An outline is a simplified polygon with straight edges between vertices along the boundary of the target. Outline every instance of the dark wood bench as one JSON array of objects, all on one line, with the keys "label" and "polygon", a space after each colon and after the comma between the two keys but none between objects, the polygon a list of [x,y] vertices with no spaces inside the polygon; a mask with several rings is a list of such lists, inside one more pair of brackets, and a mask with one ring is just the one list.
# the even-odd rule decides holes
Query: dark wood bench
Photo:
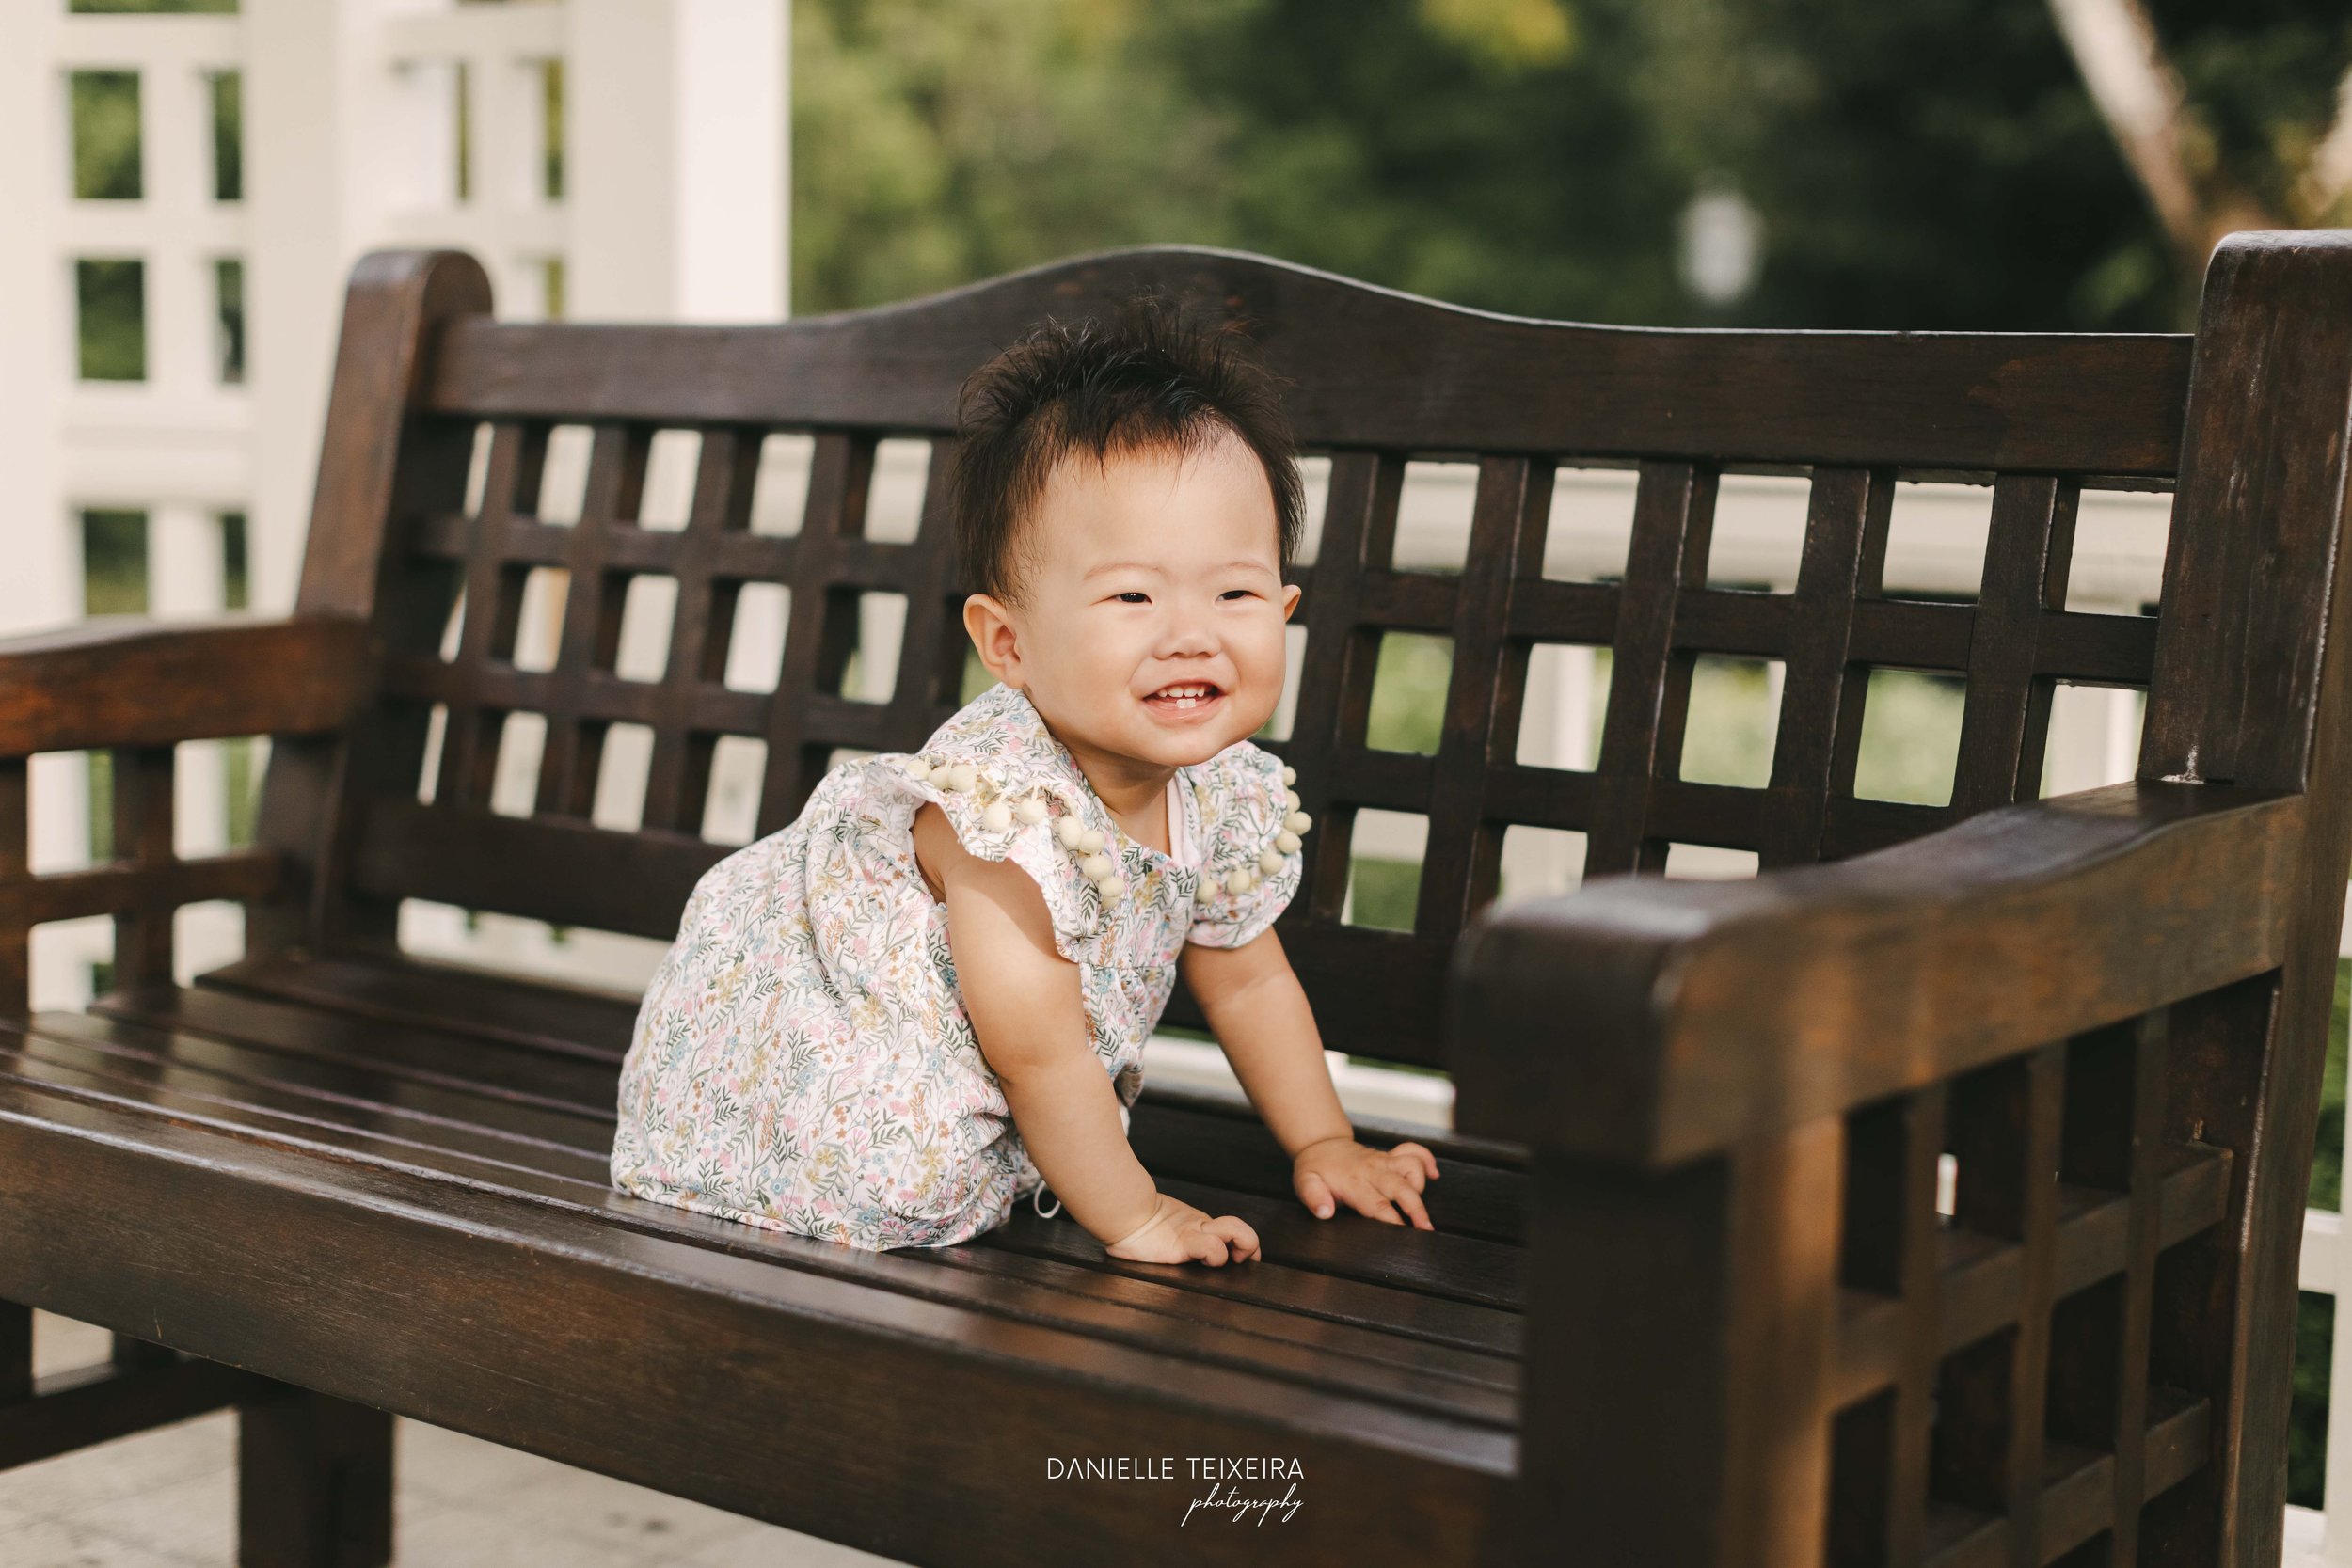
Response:
[{"label": "dark wood bench", "polygon": [[[918,1563],[2269,1563],[2280,1554],[2296,1269],[2348,858],[2343,533],[2352,409],[2352,232],[2233,236],[2215,257],[2196,337],[1636,331],[1486,316],[1234,253],[1155,248],[1073,261],[905,306],[756,327],[501,325],[467,256],[374,254],[352,279],[297,610],[285,622],[99,623],[0,646],[0,1465],[231,1404],[242,1409],[244,1562],[372,1565],[389,1552],[390,1415],[406,1415]],[[1279,927],[1334,1047],[1454,1073],[1458,1123],[1427,1196],[1436,1233],[1304,1213],[1277,1147],[1239,1100],[1152,1087],[1136,1109],[1137,1152],[1170,1191],[1256,1226],[1264,1261],[1215,1272],[1114,1263],[1065,1215],[944,1250],[871,1255],[712,1221],[609,1191],[605,1163],[633,1000],[403,955],[395,917],[404,897],[668,940],[694,879],[733,847],[702,835],[717,740],[765,742],[757,834],[787,824],[837,748],[913,749],[959,700],[958,587],[935,511],[910,545],[862,532],[877,440],[945,434],[961,378],[1032,320],[1109,305],[1149,281],[1255,320],[1307,443],[1332,458],[1289,758],[1312,814],[1306,886]],[[1852,787],[1869,669],[1963,673],[1966,708],[1948,807],[1860,800]],[[2116,617],[2064,610],[2077,495],[2085,485],[2175,489],[2160,613]],[[1990,546],[1973,604],[1890,597],[1882,577],[1895,481],[1927,475],[1992,484]],[[1764,788],[1688,783],[1678,766],[1693,658],[1707,652],[1785,661],[1777,745]],[[1708,587],[1715,478],[1726,468],[1810,472],[1810,510],[1793,594]],[[172,854],[172,744],[247,733],[274,736],[256,845],[195,860]],[[114,754],[116,860],[81,872],[27,873],[27,756],[101,747]],[[2033,800],[2056,681],[2147,689],[2137,783]],[[1613,651],[1605,735],[1590,772],[1514,761],[1530,649],[1550,641]],[[1596,584],[1540,576],[1554,464],[1598,460],[1640,472],[1623,578]],[[1365,808],[1426,814],[1429,844],[1410,933],[1343,925],[1352,817]],[[1451,638],[1451,684],[1434,756],[1366,746],[1376,642],[1393,630]],[[1396,568],[1391,553],[1407,456],[1477,462],[1468,561],[1458,574]],[[86,1011],[26,1014],[27,929],[97,912],[115,917],[115,985]],[[1182,1525],[1195,1455],[1296,1462],[1295,1516],[1236,1528]],[[1584,832],[1588,887],[1489,911],[1508,824]],[[804,523],[793,537],[746,528],[760,442],[774,430],[816,435]],[[740,590],[788,584],[792,607],[773,694],[722,682]],[[862,593],[906,595],[900,677],[884,704],[840,696]],[[613,669],[626,578],[676,579],[667,673],[644,683]],[[202,898],[245,904],[246,957],[174,985],[171,912]],[[593,826],[590,796],[612,724],[653,732],[642,828]],[[668,531],[635,522],[654,431],[701,433],[690,520]],[[112,1366],[32,1379],[30,1307],[112,1329]],[[569,527],[535,515],[549,428],[594,426],[583,516]],[[554,667],[515,666],[518,591],[532,567],[570,572]],[[487,805],[506,714],[547,716],[534,812]],[[1673,842],[1752,849],[1765,874],[1716,884],[1648,876]],[[1048,1480],[1049,1458],[1168,1460],[1174,1481]],[[469,462],[486,427],[486,476],[469,514]]]}]

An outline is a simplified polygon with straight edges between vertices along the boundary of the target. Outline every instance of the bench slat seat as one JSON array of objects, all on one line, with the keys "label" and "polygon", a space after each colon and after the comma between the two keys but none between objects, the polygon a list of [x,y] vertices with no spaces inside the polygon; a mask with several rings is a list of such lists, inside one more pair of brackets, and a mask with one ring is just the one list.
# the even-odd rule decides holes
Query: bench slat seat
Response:
[{"label": "bench slat seat", "polygon": [[[566,1104],[562,1113],[465,1088],[466,1076],[444,1069],[419,1082],[399,1070],[400,1052],[378,1044],[388,1025],[346,1013],[340,1035],[312,1009],[263,1001],[205,976],[193,988],[150,987],[101,996],[87,1015],[35,1014],[22,1054],[56,1068],[144,1080],[172,1092],[223,1101],[218,1113],[237,1120],[246,1112],[329,1140],[362,1134],[397,1160],[396,1145],[427,1168],[504,1166],[529,1190],[660,1224],[681,1218],[731,1243],[750,1239],[790,1257],[835,1258],[846,1249],[705,1217],[607,1190],[618,1068],[588,1069],[600,1086],[581,1093],[580,1075],[545,1036],[528,1047],[473,1035],[461,1012],[421,1016],[407,1028],[456,1045],[492,1085],[536,1084],[541,1100]],[[1013,1225],[976,1244],[1036,1259],[1051,1273],[1062,1258],[1088,1258],[1089,1273],[1149,1281],[1158,1290],[1239,1302],[1275,1300],[1292,1311],[1517,1355],[1518,1246],[1440,1230],[1409,1233],[1350,1214],[1339,1227],[1282,1214],[1265,1187],[1224,1183],[1216,1170],[1216,1148],[1196,1158],[1194,1129],[1204,1124],[1227,1143],[1273,1142],[1242,1104],[1216,1105],[1217,1096],[1152,1092],[1135,1113],[1167,1158],[1158,1168],[1208,1201],[1230,1205],[1266,1227],[1276,1285],[1251,1286],[1249,1271],[1175,1270],[1104,1258],[1065,1215],[1045,1220],[1024,1208]],[[930,1264],[958,1249],[909,1249],[889,1257]],[[1450,1139],[1435,1136],[1444,1172],[1464,1169]],[[1286,1277],[1298,1270],[1331,1276],[1315,1292]],[[430,965],[410,962],[402,978],[431,985]],[[540,988],[508,979],[509,995],[526,999]],[[1444,1212],[1443,1180],[1432,1190],[1433,1218]],[[1421,1353],[1407,1349],[1386,1358],[1413,1365]],[[442,994],[453,1004],[467,993],[463,982]],[[248,975],[261,965],[244,964],[226,973]],[[301,963],[271,965],[279,976]]]},{"label": "bench slat seat", "polygon": [[[39,1162],[25,1132],[58,1127],[166,1162],[193,1158],[210,1168],[263,1160],[329,1203],[324,1230],[271,1231],[266,1250],[292,1259],[337,1252],[327,1231],[369,1234],[368,1212],[388,1202],[458,1229],[501,1226],[518,1242],[559,1214],[599,1253],[623,1258],[650,1243],[666,1265],[787,1302],[821,1301],[828,1320],[924,1338],[928,1353],[1022,1363],[1045,1383],[1080,1375],[1131,1413],[1134,1455],[1182,1454],[1155,1403],[1214,1387],[1219,1410],[1248,1409],[1243,1385],[1260,1387],[1258,1422],[1203,1426],[1200,1453],[1302,1455],[1328,1480],[1361,1449],[1452,1454],[1453,1476],[1428,1472],[1432,1561],[1469,1561],[1461,1528],[1492,1501],[1483,1491],[1515,1464],[1518,1342],[1517,1245],[1387,1227],[1353,1214],[1295,1247],[1270,1224],[1262,1266],[1220,1275],[1110,1260],[1067,1218],[1028,1213],[978,1244],[874,1255],[707,1217],[612,1191],[605,1180],[617,1068],[609,1037],[563,1041],[553,1019],[610,1026],[614,1015],[580,993],[506,979],[508,1002],[546,1001],[475,1023],[463,1006],[481,982],[431,965],[283,961],[236,964],[188,988],[146,986],[101,996],[87,1013],[41,1012],[0,1034],[0,1164],[85,1169],[84,1160]],[[490,1407],[413,1415],[649,1483],[679,1460],[675,1449],[644,1456]],[[698,1393],[693,1406],[739,1438],[776,1405],[777,1377],[803,1362],[787,1326],[729,1355],[741,1382]],[[719,1469],[699,1499],[915,1560],[929,1548],[894,1528],[860,1536],[790,1495],[734,1489]],[[1210,1548],[1198,1533],[1164,1534],[1169,1501],[1190,1480],[1162,1484],[1067,1483],[1139,1494],[1129,1561],[1185,1560]],[[1137,1104],[1163,1148],[1185,1148],[1188,1123],[1241,1124],[1239,1113],[1188,1094]],[[39,1302],[56,1276],[11,1237],[0,1290]],[[703,1357],[683,1328],[605,1323],[672,1360]],[[418,1301],[418,1341],[466,1355],[467,1326]],[[583,1400],[613,1374],[607,1351],[577,1343],[566,1364]],[[257,1345],[254,1363],[275,1376],[330,1385],[333,1371]],[[951,1419],[977,1449],[983,1407],[957,1402]],[[1268,1197],[1192,1183],[1239,1212]],[[501,1307],[524,1322],[548,1311],[536,1292]],[[240,1254],[262,1238],[243,1226],[212,1241]],[[453,1055],[482,1063],[480,1087],[469,1088]],[[603,1078],[602,1095],[583,1094],[582,1068]],[[365,1288],[400,1290],[400,1274],[384,1274]],[[119,1302],[145,1299],[126,1277]],[[53,1227],[68,1216],[44,1198]]]}]

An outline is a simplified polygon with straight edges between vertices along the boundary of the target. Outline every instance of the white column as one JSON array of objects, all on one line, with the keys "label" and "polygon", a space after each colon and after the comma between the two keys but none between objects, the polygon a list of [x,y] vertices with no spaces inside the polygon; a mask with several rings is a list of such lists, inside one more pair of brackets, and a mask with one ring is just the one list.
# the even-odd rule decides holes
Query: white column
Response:
[{"label": "white column", "polygon": [[858,699],[873,702],[888,702],[895,689],[907,611],[905,599],[890,594],[863,594],[860,603],[860,661]]},{"label": "white column", "polygon": [[[223,544],[217,514],[185,503],[165,503],[151,509],[148,532],[150,614],[163,621],[212,617],[221,611],[225,594]],[[175,772],[175,839],[181,854],[218,853],[227,847],[226,752],[220,740],[209,740],[183,745]]]},{"label": "white column", "polygon": [[2146,695],[2137,689],[2106,689],[2103,693],[2106,699],[2106,752],[2105,771],[2107,782],[2122,782],[2136,777]]},{"label": "white column", "polygon": [[780,318],[787,306],[789,5],[779,0],[676,0],[660,8],[633,0],[565,0],[569,40],[566,87],[567,198],[571,213],[568,313],[575,318],[748,321]]},{"label": "white column", "polygon": [[251,242],[246,265],[248,395],[252,411],[253,488],[247,517],[249,602],[256,612],[281,613],[293,606],[307,531],[343,287],[355,247],[346,242],[347,146],[382,131],[373,102],[344,56],[346,22],[362,8],[342,0],[243,0],[248,49],[244,71],[245,184]]},{"label": "white column", "polygon": [[71,189],[65,81],[53,62],[61,5],[41,4],[11,8],[8,47],[0,48],[0,210],[8,214],[0,256],[0,473],[6,474],[9,505],[0,531],[8,569],[0,574],[0,634],[80,618],[78,552],[65,504],[58,455],[60,401],[72,366],[74,315],[71,266],[58,255],[59,219]]},{"label": "white column", "polygon": [[1592,732],[1594,689],[1597,676],[1597,650],[1586,645],[1563,646],[1554,663],[1556,684],[1552,705],[1552,756],[1555,767],[1589,771],[1594,765]]},{"label": "white column", "polygon": [[[2339,1265],[2332,1282],[2335,1312],[2331,1340],[2329,1418],[2322,1499],[2325,1515],[2320,1555],[2327,1563],[2352,1566],[2352,1308]],[[2341,1266],[2344,1250],[2339,1243],[2334,1254]]]},{"label": "white column", "polygon": [[215,298],[213,273],[214,206],[211,161],[211,102],[202,71],[188,58],[166,55],[140,73],[144,203],[153,222],[146,267],[148,386],[158,400],[199,402],[211,396],[218,382],[214,368]]}]

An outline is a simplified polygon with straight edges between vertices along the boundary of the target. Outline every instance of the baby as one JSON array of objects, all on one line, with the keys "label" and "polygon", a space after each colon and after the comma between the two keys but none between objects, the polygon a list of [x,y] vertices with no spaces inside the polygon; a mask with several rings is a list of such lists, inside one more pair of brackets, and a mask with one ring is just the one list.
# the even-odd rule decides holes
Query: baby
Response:
[{"label": "baby", "polygon": [[1160,1193],[1126,1140],[1144,1051],[1181,970],[1253,1104],[1294,1163],[1293,1189],[1318,1218],[1346,1205],[1384,1222],[1433,1229],[1420,1196],[1438,1165],[1419,1143],[1379,1151],[1359,1144],[1334,1090],[1310,1006],[1271,925],[1298,887],[1303,814],[1288,768],[1248,740],[1275,710],[1285,674],[1284,626],[1301,594],[1281,578],[1301,532],[1302,486],[1273,384],[1229,332],[1202,332],[1162,303],[1144,299],[1109,325],[1045,323],[977,372],[965,386],[947,495],[968,582],[963,626],[995,684],[943,724],[919,752],[864,757],[830,770],[791,826],[732,854],[701,878],[644,998],[622,1072],[611,1178],[621,1190],[707,1213],[869,1250],[956,1244],[1003,1224],[1019,1197],[1068,1212],[1117,1259],[1220,1265],[1261,1256],[1254,1229]]}]

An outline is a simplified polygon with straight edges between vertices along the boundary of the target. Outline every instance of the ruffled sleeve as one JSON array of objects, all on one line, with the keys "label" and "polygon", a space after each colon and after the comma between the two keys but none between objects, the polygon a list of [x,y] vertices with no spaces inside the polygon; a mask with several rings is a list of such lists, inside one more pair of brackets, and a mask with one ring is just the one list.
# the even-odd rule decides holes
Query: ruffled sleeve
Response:
[{"label": "ruffled sleeve", "polygon": [[1303,872],[1299,835],[1310,826],[1286,781],[1286,768],[1278,756],[1243,740],[1193,769],[1204,830],[1200,889],[1186,940],[1204,946],[1229,948],[1245,945],[1270,927],[1297,892]]},{"label": "ruffled sleeve", "polygon": [[1064,837],[1094,832],[1098,843],[1109,842],[1108,823],[1094,823],[1089,804],[1063,782],[1025,762],[1020,751],[992,752],[941,736],[921,752],[882,754],[864,763],[879,784],[940,806],[965,852],[991,862],[1009,861],[1029,874],[1044,896],[1059,955],[1073,962],[1096,962],[1104,933],[1104,889],[1085,874],[1083,847],[1065,846]]}]

